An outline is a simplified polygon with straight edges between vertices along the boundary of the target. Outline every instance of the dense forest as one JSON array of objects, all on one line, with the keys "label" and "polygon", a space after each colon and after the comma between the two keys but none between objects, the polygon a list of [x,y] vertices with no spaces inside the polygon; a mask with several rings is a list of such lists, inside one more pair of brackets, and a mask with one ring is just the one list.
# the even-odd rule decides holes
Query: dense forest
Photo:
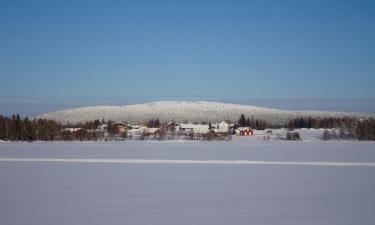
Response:
[{"label": "dense forest", "polygon": [[[13,141],[33,141],[37,140],[46,141],[86,140],[97,140],[104,137],[103,133],[98,130],[99,125],[106,124],[107,126],[106,130],[111,137],[115,134],[115,126],[113,121],[96,120],[88,122],[75,124],[69,124],[63,125],[53,120],[41,119],[29,119],[28,117],[22,118],[18,114],[8,117],[0,115],[0,140]],[[363,118],[359,119],[350,117],[338,118],[331,117],[327,118],[302,118],[292,119],[282,127],[278,126],[273,126],[265,121],[248,118],[242,115],[236,123],[234,127],[242,127],[246,126],[254,129],[261,130],[269,128],[286,128],[291,131],[298,128],[322,128],[327,129],[324,133],[322,139],[326,140],[338,138],[343,139],[375,140],[375,118]],[[162,128],[167,124],[162,124],[157,118],[143,123],[151,127],[158,127]],[[65,129],[78,128],[81,130],[74,135],[70,135]]]},{"label": "dense forest", "polygon": [[61,125],[52,120],[39,119],[29,120],[29,117],[21,118],[18,114],[10,117],[5,117],[2,115],[0,115],[0,139],[4,140],[17,141],[31,141],[38,140],[49,141],[53,141],[59,139],[61,132]]}]

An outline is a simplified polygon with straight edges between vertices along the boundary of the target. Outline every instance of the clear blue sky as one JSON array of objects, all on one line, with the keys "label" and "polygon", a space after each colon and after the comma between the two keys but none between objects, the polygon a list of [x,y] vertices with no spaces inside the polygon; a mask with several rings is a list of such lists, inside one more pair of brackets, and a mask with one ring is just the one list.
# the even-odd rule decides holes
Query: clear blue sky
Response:
[{"label": "clear blue sky", "polygon": [[276,1],[261,0],[257,1],[55,1],[34,1],[1,0],[0,5],[0,97],[5,99],[9,96],[47,97],[86,96],[110,96],[129,97],[156,96],[165,99],[183,97],[216,97],[237,98],[244,97],[267,98],[314,97],[355,98],[360,97],[375,98],[375,1],[316,0]]}]

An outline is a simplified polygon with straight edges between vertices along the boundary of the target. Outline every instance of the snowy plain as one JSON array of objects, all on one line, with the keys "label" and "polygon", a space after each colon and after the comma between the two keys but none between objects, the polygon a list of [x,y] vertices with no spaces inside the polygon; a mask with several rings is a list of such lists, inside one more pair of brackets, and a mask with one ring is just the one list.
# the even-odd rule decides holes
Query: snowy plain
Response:
[{"label": "snowy plain", "polygon": [[[175,224],[304,224],[350,225],[355,224],[372,225],[375,221],[375,167],[370,165],[375,165],[375,142],[341,141],[319,141],[312,136],[301,142],[275,141],[262,141],[255,138],[235,138],[231,141],[214,142],[194,141],[166,141],[98,142],[46,143],[42,142],[28,143],[0,143],[0,224],[55,224],[59,225],[78,224],[158,224],[162,225]],[[291,162],[291,164],[212,164],[203,162],[235,162],[239,160],[270,162]],[[174,160],[187,160],[200,163],[166,163]],[[330,162],[334,164],[297,164],[304,162]],[[140,163],[128,163],[128,159],[139,160]],[[105,162],[105,160],[119,160],[120,163]],[[65,159],[61,163],[52,159]],[[151,160],[160,160],[156,164]]]}]

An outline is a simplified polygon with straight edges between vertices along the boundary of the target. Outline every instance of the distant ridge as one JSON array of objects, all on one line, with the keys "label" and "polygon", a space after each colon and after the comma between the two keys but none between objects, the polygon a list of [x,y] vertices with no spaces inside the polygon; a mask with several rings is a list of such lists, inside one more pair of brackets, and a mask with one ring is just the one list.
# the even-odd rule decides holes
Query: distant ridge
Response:
[{"label": "distant ridge", "polygon": [[64,110],[43,114],[35,117],[38,118],[53,119],[62,123],[76,123],[95,120],[104,118],[106,120],[119,121],[131,123],[141,123],[150,119],[158,118],[162,122],[171,121],[180,122],[218,122],[224,120],[237,121],[241,114],[251,118],[264,120],[272,124],[283,124],[293,118],[306,117],[318,118],[319,117],[359,117],[366,116],[365,114],[357,113],[318,111],[297,111],[283,110],[228,103],[200,101],[159,101],[150,103],[121,106],[100,106],[84,107]]}]

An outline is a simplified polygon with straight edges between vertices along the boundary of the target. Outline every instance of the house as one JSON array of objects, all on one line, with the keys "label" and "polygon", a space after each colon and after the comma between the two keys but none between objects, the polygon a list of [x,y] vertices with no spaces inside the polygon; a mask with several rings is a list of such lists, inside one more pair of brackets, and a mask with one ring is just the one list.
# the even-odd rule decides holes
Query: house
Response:
[{"label": "house", "polygon": [[161,137],[163,133],[163,131],[159,128],[152,128],[142,127],[138,129],[133,129],[128,131],[128,135],[131,137],[141,136],[144,137],[152,136],[157,137]]},{"label": "house", "polygon": [[147,136],[161,137],[163,132],[162,131],[160,128],[145,128]]},{"label": "house", "polygon": [[264,132],[268,135],[272,135],[272,130],[270,129],[268,129]]},{"label": "house", "polygon": [[224,121],[223,121],[219,123],[216,123],[212,124],[212,129],[213,129],[215,133],[226,133],[228,132],[233,133],[234,125],[235,124],[230,124]]},{"label": "house", "polygon": [[66,140],[82,140],[87,138],[87,133],[88,133],[86,129],[80,128],[66,128],[61,131],[63,139]]},{"label": "house", "polygon": [[117,134],[123,134],[127,132],[127,131],[132,129],[132,127],[125,123],[119,122],[117,122],[113,124],[114,129],[114,133]]},{"label": "house", "polygon": [[219,123],[218,123],[216,127],[215,127],[217,130],[217,132],[222,133],[228,132],[229,130],[229,124],[224,121],[223,121]]},{"label": "house", "polygon": [[183,132],[188,133],[203,134],[209,132],[209,125],[195,124],[189,123],[187,124],[180,124],[179,129],[180,130],[185,131]]},{"label": "house", "polygon": [[250,136],[254,135],[254,131],[249,127],[240,127],[235,130],[236,135],[241,136]]},{"label": "house", "polygon": [[166,130],[170,131],[174,131],[178,128],[178,124],[172,121],[171,121],[167,123],[166,126]]}]

